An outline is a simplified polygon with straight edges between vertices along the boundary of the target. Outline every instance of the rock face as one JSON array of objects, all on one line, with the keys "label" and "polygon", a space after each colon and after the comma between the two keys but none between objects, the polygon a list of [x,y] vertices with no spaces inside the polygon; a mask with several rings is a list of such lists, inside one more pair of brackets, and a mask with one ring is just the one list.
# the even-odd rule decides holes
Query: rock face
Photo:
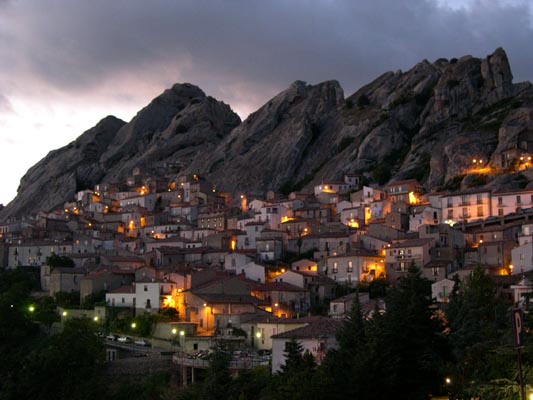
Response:
[{"label": "rock face", "polygon": [[[155,99],[127,124],[109,116],[68,146],[52,152],[28,171],[22,180],[17,198],[0,212],[0,219],[41,209],[49,209],[71,198],[76,190],[88,187],[100,181],[114,182],[124,180],[137,165],[149,170],[164,169],[175,174],[196,173],[205,175],[220,189],[232,192],[303,189],[324,180],[342,179],[343,174],[349,172],[362,173],[381,184],[394,179],[416,178],[429,189],[465,187],[477,181],[471,171],[472,158],[490,160],[492,168],[501,166],[501,159],[509,153],[533,152],[533,88],[530,82],[513,84],[511,70],[503,48],[483,59],[466,56],[459,59],[440,59],[432,63],[424,60],[406,72],[387,72],[346,99],[338,82],[328,81],[312,86],[298,80],[242,122],[229,106],[208,96],[199,88],[190,84],[177,84]],[[528,184],[522,177],[500,177],[488,177],[488,187],[514,186]]]}]

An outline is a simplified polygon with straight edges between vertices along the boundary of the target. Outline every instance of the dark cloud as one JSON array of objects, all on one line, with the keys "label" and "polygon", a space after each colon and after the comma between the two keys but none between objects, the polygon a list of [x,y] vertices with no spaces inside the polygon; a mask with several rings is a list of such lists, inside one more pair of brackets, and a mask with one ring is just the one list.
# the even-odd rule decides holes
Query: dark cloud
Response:
[{"label": "dark cloud", "polygon": [[348,94],[388,70],[405,69],[424,59],[434,60],[441,57],[456,57],[468,54],[484,56],[500,46],[507,50],[516,80],[533,80],[533,49],[529,43],[533,34],[530,2],[513,3],[485,0],[470,1],[468,8],[441,8],[433,1],[375,0],[371,2],[347,0],[327,1],[292,0],[250,1],[210,1],[130,0],[78,2],[67,0],[52,0],[45,2],[16,2],[9,7],[7,18],[12,22],[9,28],[0,29],[0,58],[6,61],[0,69],[0,75],[23,79],[25,75],[66,91],[90,90],[100,85],[117,83],[117,96],[127,97],[136,87],[119,87],[121,77],[128,73],[162,88],[181,79],[198,84],[206,91],[229,102],[264,101],[296,79],[314,82],[338,78]]}]

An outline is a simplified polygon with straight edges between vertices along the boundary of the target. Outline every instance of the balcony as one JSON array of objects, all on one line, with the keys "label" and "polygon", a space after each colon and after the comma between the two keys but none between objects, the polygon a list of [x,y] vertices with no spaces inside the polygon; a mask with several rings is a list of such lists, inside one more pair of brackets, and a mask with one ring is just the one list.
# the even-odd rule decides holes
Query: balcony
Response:
[{"label": "balcony", "polygon": [[470,206],[471,204],[471,203],[468,199],[467,201],[463,201],[459,202],[459,206]]}]

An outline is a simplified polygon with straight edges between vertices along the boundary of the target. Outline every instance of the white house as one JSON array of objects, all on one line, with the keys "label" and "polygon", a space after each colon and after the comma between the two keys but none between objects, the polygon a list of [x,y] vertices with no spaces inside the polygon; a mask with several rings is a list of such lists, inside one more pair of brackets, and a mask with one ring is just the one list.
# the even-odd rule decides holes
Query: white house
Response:
[{"label": "white house", "polygon": [[135,285],[129,285],[127,286],[122,286],[116,289],[106,293],[106,302],[109,306],[116,307],[121,307],[136,308],[136,300]]},{"label": "white house", "polygon": [[502,216],[512,213],[519,212],[525,208],[533,208],[533,189],[528,189],[500,190],[492,193],[492,205],[493,215]]},{"label": "white house", "polygon": [[236,274],[245,274],[246,278],[252,280],[256,282],[265,283],[265,267],[257,264],[253,262],[250,262],[237,268],[236,269]]},{"label": "white house", "polygon": [[458,193],[441,196],[442,219],[445,221],[451,221],[455,222],[460,221],[469,222],[478,219],[484,219],[493,215],[492,213],[491,194],[488,190],[481,190],[479,191],[475,191]]},{"label": "white house", "polygon": [[314,187],[314,191],[315,197],[323,193],[333,194],[342,193],[346,193],[350,189],[349,184],[343,181],[333,181],[329,182],[324,182]]},{"label": "white house", "polygon": [[308,351],[314,357],[316,362],[320,364],[329,350],[337,348],[337,342],[335,336],[336,332],[340,327],[342,323],[337,320],[329,318],[321,318],[311,322],[306,326],[275,335],[271,336],[272,342],[272,372],[275,373],[279,371],[281,367],[285,362],[285,357],[287,345],[294,339],[301,345],[303,352]]},{"label": "white house", "polygon": [[432,298],[441,303],[445,303],[449,302],[449,297],[453,289],[455,282],[452,280],[446,278],[433,283],[432,283],[431,287],[432,293]]},{"label": "white house", "polygon": [[511,250],[511,264],[513,267],[511,273],[514,274],[521,274],[525,272],[533,271],[533,242],[527,242],[522,245],[515,248]]}]

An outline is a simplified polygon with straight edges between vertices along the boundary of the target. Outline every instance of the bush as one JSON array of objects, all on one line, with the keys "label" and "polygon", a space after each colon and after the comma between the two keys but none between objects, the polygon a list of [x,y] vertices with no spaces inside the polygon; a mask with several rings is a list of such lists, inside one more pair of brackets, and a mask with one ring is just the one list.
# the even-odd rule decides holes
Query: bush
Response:
[{"label": "bush", "polygon": [[363,108],[368,105],[370,104],[370,100],[366,94],[362,94],[357,100],[357,106],[361,108]]}]

